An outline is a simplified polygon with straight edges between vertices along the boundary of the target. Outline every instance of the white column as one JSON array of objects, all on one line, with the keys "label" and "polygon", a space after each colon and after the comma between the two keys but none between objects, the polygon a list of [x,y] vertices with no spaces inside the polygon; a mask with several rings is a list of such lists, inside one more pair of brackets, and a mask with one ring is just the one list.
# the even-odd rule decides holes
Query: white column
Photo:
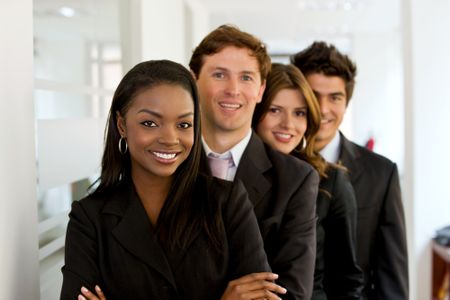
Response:
[{"label": "white column", "polygon": [[412,231],[410,259],[412,268],[411,273],[411,300],[431,299],[431,240],[436,229],[450,224],[450,199],[448,194],[450,162],[450,92],[448,74],[450,67],[450,39],[448,33],[450,26],[450,2],[446,0],[427,1],[415,0],[403,0],[405,35],[404,44],[405,63],[405,105],[406,133],[405,166],[407,199],[412,202],[410,216],[412,221]]},{"label": "white column", "polygon": [[36,186],[36,172],[33,91],[33,35],[32,0],[0,1],[0,100],[1,106],[0,129],[0,299],[39,299],[38,256],[37,211]]},{"label": "white column", "polygon": [[182,0],[168,0],[164,1],[152,0],[130,0],[121,5],[121,29],[125,72],[138,63],[145,60],[166,59],[172,60],[186,65],[185,21],[185,17],[184,4]]}]

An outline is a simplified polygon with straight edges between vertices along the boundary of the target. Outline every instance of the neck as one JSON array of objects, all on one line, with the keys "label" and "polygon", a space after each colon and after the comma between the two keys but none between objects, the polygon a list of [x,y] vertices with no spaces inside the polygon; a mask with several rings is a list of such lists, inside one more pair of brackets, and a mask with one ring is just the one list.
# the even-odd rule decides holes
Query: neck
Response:
[{"label": "neck", "polygon": [[144,176],[139,175],[132,173],[132,177],[135,188],[138,195],[145,209],[150,220],[154,224],[156,224],[159,214],[164,204],[169,192],[171,185],[172,181],[172,177],[156,177],[149,179]]},{"label": "neck", "polygon": [[248,130],[240,132],[234,131],[229,131],[219,130],[215,128],[214,129],[208,128],[204,125],[202,132],[203,137],[209,148],[213,151],[217,153],[223,153],[228,151],[245,138],[248,133]]},{"label": "neck", "polygon": [[316,140],[316,142],[314,144],[314,150],[318,152],[322,150],[328,143],[324,140]]}]

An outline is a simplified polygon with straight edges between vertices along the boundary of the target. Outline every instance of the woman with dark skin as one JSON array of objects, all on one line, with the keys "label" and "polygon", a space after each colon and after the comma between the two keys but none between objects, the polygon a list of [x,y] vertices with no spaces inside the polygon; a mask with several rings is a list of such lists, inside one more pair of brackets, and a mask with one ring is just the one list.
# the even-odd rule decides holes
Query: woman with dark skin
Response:
[{"label": "woman with dark skin", "polygon": [[[234,288],[233,280],[245,276],[267,276],[275,280],[277,276],[270,271],[255,216],[243,186],[198,174],[201,147],[198,98],[196,84],[189,71],[179,64],[165,60],[144,62],[137,65],[127,73],[120,83],[113,97],[106,132],[106,138],[98,187],[84,199],[73,203],[67,230],[61,299],[220,299],[236,299],[243,296]],[[271,282],[263,281],[259,284],[253,280],[252,292],[242,299],[270,299],[271,290],[282,294],[284,289]]]},{"label": "woman with dark skin", "polygon": [[262,139],[266,143],[281,152],[295,156],[308,162],[319,172],[321,179],[316,206],[316,211],[318,216],[317,233],[317,250],[314,280],[313,300],[339,299],[360,299],[363,282],[363,275],[361,269],[357,266],[355,250],[356,204],[353,190],[344,169],[338,166],[327,163],[314,149],[314,141],[321,124],[320,110],[314,94],[303,75],[294,65],[273,64],[267,80],[266,89],[261,102],[256,107],[252,122],[252,127]]}]

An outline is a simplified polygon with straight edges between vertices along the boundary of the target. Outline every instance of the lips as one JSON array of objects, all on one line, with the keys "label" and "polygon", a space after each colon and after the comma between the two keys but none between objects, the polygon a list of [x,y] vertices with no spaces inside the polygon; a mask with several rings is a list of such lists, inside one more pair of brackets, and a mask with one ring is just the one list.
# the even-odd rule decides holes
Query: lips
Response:
[{"label": "lips", "polygon": [[220,101],[219,105],[222,109],[233,111],[238,109],[242,107],[242,105],[237,103],[221,102]]},{"label": "lips", "polygon": [[285,143],[290,142],[290,141],[293,136],[293,135],[285,133],[277,132],[275,132],[273,133],[275,137],[278,141],[283,142]]},{"label": "lips", "polygon": [[170,163],[176,160],[177,157],[180,152],[170,152],[154,151],[150,151],[156,158],[159,161],[165,163]]}]

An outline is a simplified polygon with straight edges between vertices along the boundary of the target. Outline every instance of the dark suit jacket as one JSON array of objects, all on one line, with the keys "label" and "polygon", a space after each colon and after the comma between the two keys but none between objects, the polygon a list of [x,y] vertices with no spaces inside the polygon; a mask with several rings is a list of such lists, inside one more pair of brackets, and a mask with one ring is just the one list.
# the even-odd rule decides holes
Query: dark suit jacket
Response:
[{"label": "dark suit jacket", "polygon": [[364,295],[365,299],[394,300],[408,300],[408,263],[404,213],[399,182],[397,166],[386,158],[353,143],[347,139],[341,134],[341,145],[340,162],[349,169],[349,174],[355,193],[358,207],[357,228],[357,260],[364,273],[365,281]]},{"label": "dark suit jacket", "polygon": [[313,300],[330,300],[334,299],[359,300],[361,296],[363,285],[363,274],[356,262],[356,202],[354,192],[346,171],[332,167],[327,168],[327,178],[323,178],[320,183],[317,201],[317,213],[318,217],[317,234],[317,253],[314,280],[314,285]]},{"label": "dark suit jacket", "polygon": [[[312,294],[316,243],[315,231],[316,223],[315,206],[319,181],[318,173],[308,164],[294,157],[279,152],[264,144],[256,134],[252,133],[250,141],[244,152],[237,169],[236,178],[242,181],[247,190],[255,212],[264,242],[264,246],[272,270],[279,275],[278,283],[287,289],[288,293],[280,296],[284,299],[310,299]],[[207,155],[203,155],[203,170],[210,171],[205,164]]]},{"label": "dark suit jacket", "polygon": [[93,290],[94,284],[99,284],[105,292],[108,300],[117,299],[206,299],[219,299],[229,281],[250,273],[270,270],[256,220],[242,184],[235,184],[212,178],[200,177],[196,189],[196,195],[200,201],[216,201],[218,209],[222,217],[224,228],[222,254],[209,247],[204,232],[199,231],[187,248],[170,251],[158,241],[145,210],[131,184],[119,189],[110,196],[90,196],[73,204],[66,236],[65,261],[61,299],[76,299],[82,285]]}]

